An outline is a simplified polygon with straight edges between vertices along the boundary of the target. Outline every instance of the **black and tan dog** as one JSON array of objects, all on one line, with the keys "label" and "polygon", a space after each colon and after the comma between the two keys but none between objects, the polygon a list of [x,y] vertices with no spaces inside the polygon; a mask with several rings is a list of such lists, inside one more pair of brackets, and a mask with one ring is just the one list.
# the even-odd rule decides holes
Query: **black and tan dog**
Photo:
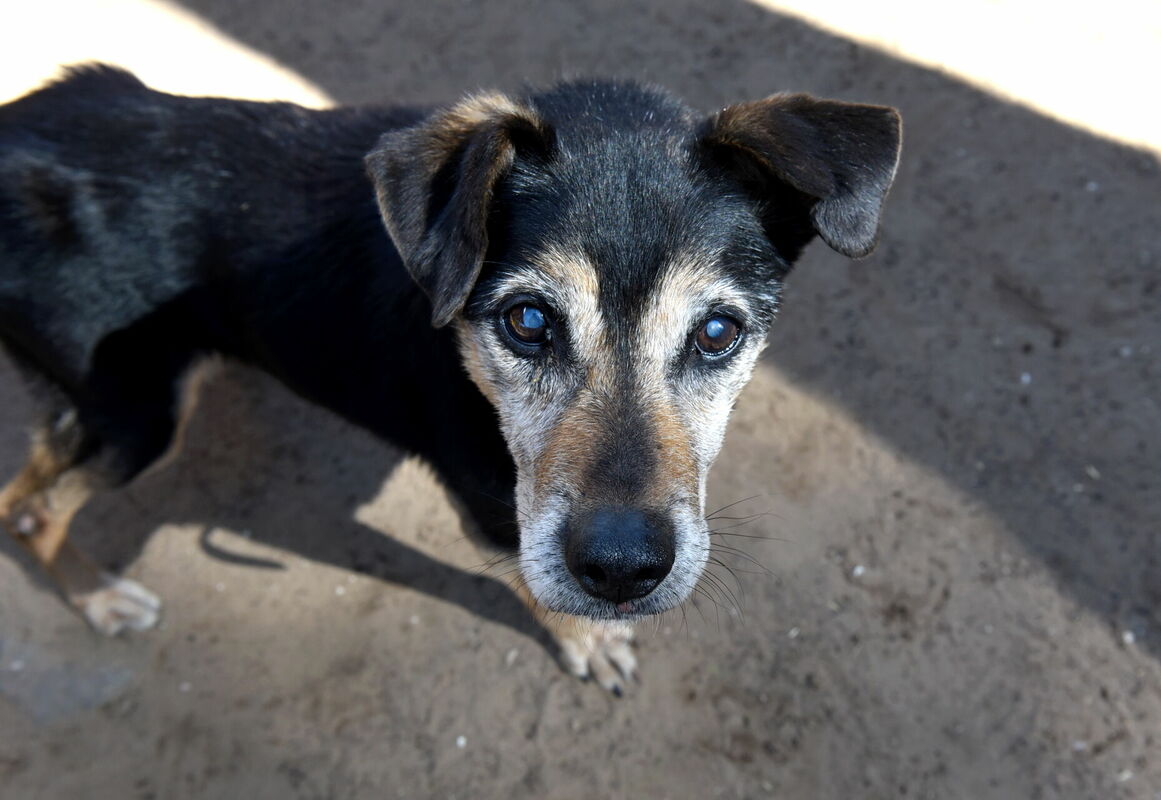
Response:
[{"label": "black and tan dog", "polygon": [[159,599],[137,583],[104,573],[68,542],[69,521],[95,491],[124,484],[160,458],[178,438],[196,366],[215,353],[258,366],[306,398],[429,460],[487,534],[516,546],[528,597],[560,637],[567,666],[611,686],[635,667],[628,644],[634,620],[682,604],[699,579],[709,549],[704,504],[706,474],[720,447],[728,415],[763,346],[789,267],[815,233],[844,255],[862,256],[875,244],[880,208],[897,166],[901,124],[893,109],[782,95],[701,116],[661,91],[629,83],[575,82],[519,97],[482,93],[436,113],[373,109],[305,110],[296,106],[162,95],[117,68],[73,69],[65,79],[0,108],[0,339],[48,403],[25,468],[0,492],[0,520],[49,572],[69,601],[101,632],[149,628],[158,619]]}]

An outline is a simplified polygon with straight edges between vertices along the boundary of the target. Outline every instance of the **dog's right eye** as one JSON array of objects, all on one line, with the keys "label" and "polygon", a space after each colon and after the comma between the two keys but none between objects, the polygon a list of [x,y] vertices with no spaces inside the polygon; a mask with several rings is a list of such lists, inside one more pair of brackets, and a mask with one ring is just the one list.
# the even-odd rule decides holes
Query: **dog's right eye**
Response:
[{"label": "dog's right eye", "polygon": [[519,303],[506,311],[504,315],[505,328],[510,336],[520,345],[537,347],[547,343],[550,333],[549,323],[545,312],[537,306],[531,303]]}]

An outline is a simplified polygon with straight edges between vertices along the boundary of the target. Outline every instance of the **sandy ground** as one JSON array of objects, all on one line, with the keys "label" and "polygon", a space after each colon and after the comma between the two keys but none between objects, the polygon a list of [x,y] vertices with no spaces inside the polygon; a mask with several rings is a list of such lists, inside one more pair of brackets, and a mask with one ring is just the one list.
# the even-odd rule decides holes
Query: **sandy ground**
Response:
[{"label": "sandy ground", "polygon": [[[563,675],[497,571],[490,572],[427,470],[253,374],[230,368],[212,384],[179,460],[85,510],[76,534],[94,552],[165,595],[164,627],[147,635],[100,641],[67,612],[6,540],[0,565],[0,797],[9,798],[843,798],[1161,798],[1161,408],[1161,171],[1156,154],[1120,145],[975,88],[962,80],[740,0],[516,3],[304,0],[295,4],[189,0],[183,13],[236,44],[172,50],[119,1],[83,30],[91,40],[135,42],[131,66],[183,74],[190,90],[223,91],[213,52],[250,49],[289,74],[287,97],[318,92],[339,102],[446,101],[478,85],[508,88],[574,73],[623,74],[662,82],[705,109],[787,88],[900,106],[908,128],[904,158],[877,255],[852,264],[816,244],[794,275],[768,352],[741,401],[711,483],[711,507],[744,499],[740,513],[769,512],[727,540],[769,571],[723,553],[738,571],[719,589],[642,632],[643,683],[621,701]],[[17,469],[32,409],[9,364],[0,361],[0,472]],[[22,73],[4,77],[30,87],[48,75],[42,60],[62,40],[37,12]],[[50,20],[82,41],[68,4]],[[23,12],[3,10],[9,37]]]}]

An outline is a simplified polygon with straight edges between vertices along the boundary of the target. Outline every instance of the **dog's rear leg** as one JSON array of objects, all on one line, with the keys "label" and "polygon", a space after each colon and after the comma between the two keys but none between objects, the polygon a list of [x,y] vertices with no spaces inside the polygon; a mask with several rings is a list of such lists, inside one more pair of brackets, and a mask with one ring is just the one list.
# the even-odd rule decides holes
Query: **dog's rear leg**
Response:
[{"label": "dog's rear leg", "polygon": [[[174,434],[171,414],[141,414],[118,425],[107,420],[96,426],[82,422],[75,411],[69,408],[35,434],[26,465],[0,493],[0,522],[45,570],[69,603],[98,631],[112,636],[126,629],[144,630],[154,626],[159,618],[161,600],[138,583],[106,573],[67,538],[71,521],[96,491],[123,485],[156,460],[165,450]],[[94,427],[107,429],[100,434],[94,432]]]}]

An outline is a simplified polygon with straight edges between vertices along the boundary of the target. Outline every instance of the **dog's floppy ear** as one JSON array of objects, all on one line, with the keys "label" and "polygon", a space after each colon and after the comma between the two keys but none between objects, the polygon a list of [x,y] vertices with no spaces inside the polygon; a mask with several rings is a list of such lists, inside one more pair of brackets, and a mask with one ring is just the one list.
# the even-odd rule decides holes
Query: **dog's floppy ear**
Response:
[{"label": "dog's floppy ear", "polygon": [[[784,94],[753,102],[729,106],[708,119],[702,142],[712,149],[741,155],[761,172],[798,192],[809,209],[810,225],[832,248],[852,258],[866,255],[875,247],[882,202],[893,180],[898,161],[901,138],[901,119],[894,108],[817,99],[803,94]],[[807,242],[803,238],[796,242],[798,249]]]},{"label": "dog's floppy ear", "polygon": [[364,161],[375,188],[383,220],[413,279],[431,299],[435,327],[446,325],[462,310],[479,275],[488,245],[488,216],[496,183],[512,165],[518,147],[545,150],[550,147],[551,133],[531,109],[497,92],[470,97],[416,126],[384,134]]}]

